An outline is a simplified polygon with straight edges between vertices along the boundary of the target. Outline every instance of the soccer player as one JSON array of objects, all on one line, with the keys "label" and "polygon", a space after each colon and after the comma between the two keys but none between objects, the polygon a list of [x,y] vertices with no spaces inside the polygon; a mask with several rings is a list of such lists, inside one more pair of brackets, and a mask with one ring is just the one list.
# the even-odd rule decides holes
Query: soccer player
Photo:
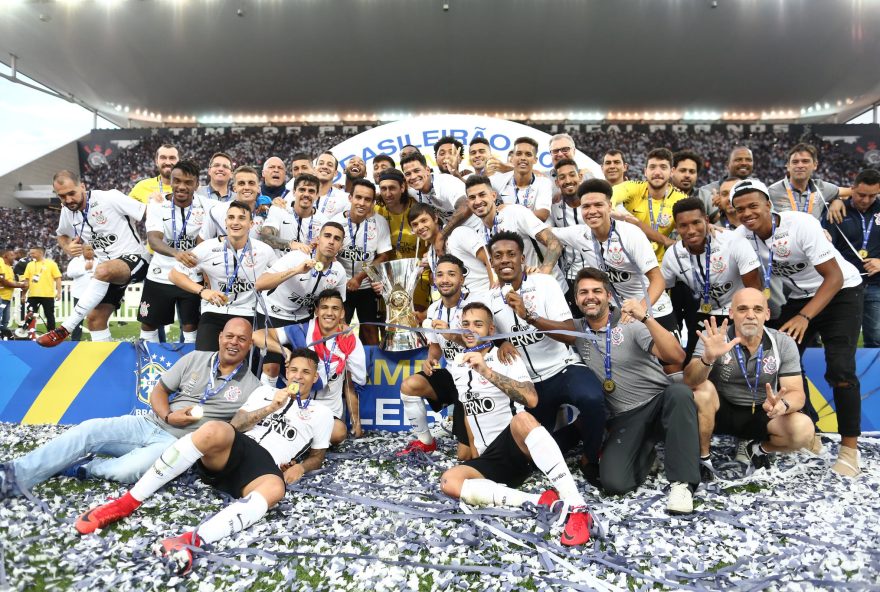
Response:
[{"label": "soccer player", "polygon": [[366,385],[366,358],[363,346],[357,336],[350,332],[343,333],[347,327],[344,322],[344,307],[342,295],[337,290],[325,290],[317,296],[315,318],[306,323],[288,325],[282,328],[270,328],[256,332],[254,339],[257,345],[288,358],[288,350],[306,346],[316,351],[320,360],[319,373],[323,386],[315,396],[315,401],[330,408],[335,419],[331,441],[334,446],[344,441],[349,433],[343,418],[346,405],[350,415],[353,435],[358,439],[363,433],[360,420],[358,396],[355,389]]},{"label": "soccer player", "polygon": [[200,298],[174,285],[168,277],[177,262],[187,267],[195,264],[195,257],[192,252],[202,225],[211,206],[209,199],[194,193],[198,183],[199,168],[193,162],[184,160],[175,164],[171,174],[171,200],[160,203],[152,201],[148,204],[146,224],[148,244],[154,253],[144,285],[137,319],[141,322],[141,339],[152,342],[159,342],[158,328],[173,323],[176,309],[180,317],[181,330],[186,343],[195,343],[200,313]]},{"label": "soccer player", "polygon": [[[434,412],[438,412],[453,404],[453,433],[458,441],[458,460],[464,460],[470,457],[469,443],[464,424],[463,408],[457,397],[453,379],[447,368],[440,366],[441,359],[445,359],[447,367],[464,349],[461,337],[451,334],[427,333],[428,354],[421,371],[405,378],[400,388],[401,403],[406,417],[412,427],[414,438],[399,455],[409,454],[415,451],[429,453],[435,451],[437,447],[429,428],[425,401],[429,404]],[[437,258],[434,271],[434,282],[441,297],[428,308],[426,320],[430,321],[432,330],[461,329],[462,308],[472,302],[485,300],[487,295],[464,290],[464,283],[467,271],[463,262],[453,255],[447,254]],[[422,204],[418,206],[434,213]]]},{"label": "soccer player", "polygon": [[804,143],[798,143],[789,150],[786,166],[787,176],[768,187],[773,208],[775,212],[793,211],[806,212],[821,221],[824,217],[836,224],[842,222],[845,212],[845,207],[841,198],[850,196],[851,190],[812,177],[818,166],[818,152],[814,146]]},{"label": "soccer player", "polygon": [[626,174],[629,166],[623,153],[620,150],[612,149],[604,153],[601,166],[603,175],[608,182],[613,186],[615,186],[627,181]]},{"label": "soccer player", "polygon": [[[237,168],[233,174],[233,188],[237,196],[235,201],[248,207],[253,214],[257,208],[257,201],[260,196],[260,184],[259,175],[256,169],[245,165]],[[208,212],[206,221],[202,226],[198,236],[197,243],[211,239],[226,236],[226,219],[227,211],[232,202],[220,202],[212,205]],[[252,216],[252,223],[250,233],[251,239],[259,239],[264,218]]]},{"label": "soccer player", "polygon": [[94,190],[87,191],[78,174],[68,171],[60,171],[53,176],[53,190],[64,206],[59,221],[57,242],[70,257],[80,256],[85,248],[93,249],[99,262],[93,276],[70,316],[60,326],[37,339],[40,346],[53,347],[61,343],[88,314],[87,322],[92,341],[109,341],[111,336],[108,326],[109,317],[118,308],[128,284],[142,281],[148,273],[149,258],[134,225],[143,218],[146,208],[145,202],[134,200],[115,190],[106,191]]},{"label": "soccer player", "polygon": [[[358,179],[353,182],[350,198],[351,209],[338,215],[334,220],[345,228],[345,238],[342,249],[337,257],[345,269],[348,279],[346,286],[347,295],[345,300],[346,322],[350,322],[356,312],[360,323],[381,321],[378,305],[378,298],[364,269],[368,265],[377,265],[391,259],[392,252],[388,224],[385,219],[374,212],[376,193],[375,186],[367,179]],[[376,346],[379,342],[379,334],[378,327],[374,325],[360,325],[360,337],[364,344]]]},{"label": "soccer player", "polygon": [[[666,510],[673,514],[687,514],[693,511],[692,493],[700,481],[699,458],[699,438],[696,407],[691,390],[683,385],[673,383],[661,365],[660,360],[681,364],[684,360],[684,352],[675,336],[649,315],[641,301],[634,299],[624,300],[620,308],[611,309],[612,289],[607,274],[594,268],[585,268],[579,273],[576,283],[577,301],[584,314],[579,327],[588,337],[558,336],[560,340],[574,341],[581,358],[601,380],[610,416],[607,426],[608,432],[599,467],[600,486],[609,494],[622,494],[636,489],[646,478],[655,455],[654,446],[661,438],[665,445],[665,474],[671,485]],[[624,313],[637,321],[627,323],[620,322]]]},{"label": "soccer player", "polygon": [[538,142],[528,137],[521,137],[514,140],[514,149],[513,160],[514,170],[508,173],[497,173],[490,178],[494,190],[502,203],[521,205],[531,210],[542,222],[546,222],[550,214],[550,209],[553,197],[553,182],[545,176],[538,177],[534,171],[538,155]]},{"label": "soccer player", "polygon": [[344,191],[333,186],[333,181],[336,175],[338,167],[338,161],[332,152],[327,151],[320,153],[316,160],[314,173],[320,182],[319,195],[315,203],[316,210],[330,219],[347,210],[350,206],[348,194]]},{"label": "soccer player", "polygon": [[673,154],[673,167],[670,179],[671,184],[677,189],[689,197],[696,196],[699,191],[695,186],[698,178],[703,166],[703,162],[700,156],[693,152],[688,150],[683,150]]},{"label": "soccer player", "polygon": [[[339,290],[344,301],[347,277],[344,267],[336,259],[344,238],[344,228],[336,222],[326,222],[315,235],[316,246],[310,256],[298,251],[291,251],[279,259],[264,273],[257,278],[255,289],[259,291],[270,291],[264,296],[268,311],[270,326],[278,328],[291,324],[304,323],[313,317],[316,295],[328,289]],[[264,385],[275,386],[279,374],[282,357],[276,353],[268,353],[264,359],[261,380]],[[258,311],[258,325],[265,326],[265,311]],[[261,343],[257,341],[257,347],[263,347]]]},{"label": "soccer player", "polygon": [[[196,337],[196,350],[211,351],[216,347],[217,336],[225,324],[233,318],[253,319],[259,293],[254,289],[257,278],[273,264],[277,258],[273,249],[260,241],[250,239],[249,235],[252,225],[252,213],[249,206],[237,200],[227,204],[217,204],[226,207],[226,236],[210,239],[199,243],[190,253],[196,261],[185,263],[179,261],[169,273],[169,278],[172,283],[188,293],[197,294],[202,301],[201,314]],[[207,285],[197,282],[192,278],[201,272]]]},{"label": "soccer player", "polygon": [[[584,544],[589,540],[592,517],[556,443],[550,433],[526,410],[535,408],[539,397],[522,360],[516,357],[510,364],[502,363],[490,338],[495,332],[492,312],[484,303],[468,303],[462,310],[461,326],[470,332],[463,335],[465,348],[460,360],[455,360],[448,366],[466,415],[466,427],[470,442],[472,458],[444,472],[441,478],[441,488],[444,493],[473,505],[520,506],[526,503],[551,506],[561,498],[567,508],[568,518],[560,540],[563,545],[572,546]],[[523,493],[517,489],[536,468],[541,470],[555,487],[539,495]]]},{"label": "soccer player", "polygon": [[401,168],[407,182],[409,195],[419,203],[425,203],[437,209],[440,218],[445,226],[449,226],[451,230],[471,217],[471,212],[467,210],[463,199],[466,193],[464,183],[455,176],[445,173],[433,174],[430,169],[424,156],[419,151],[405,156],[401,156],[400,162]]},{"label": "soccer player", "polygon": [[[555,228],[562,228],[573,227],[586,224],[580,212],[580,199],[578,195],[578,189],[582,180],[582,175],[575,161],[570,158],[561,158],[554,163],[555,183],[561,197],[551,205],[551,214],[547,222]],[[583,251],[570,245],[566,241],[561,241],[563,249],[559,264],[568,286],[566,293],[566,299],[574,318],[580,318],[581,313],[573,298],[573,282],[579,270],[587,265]]]},{"label": "soccer player", "polygon": [[307,348],[292,351],[287,368],[287,379],[292,388],[277,390],[264,386],[256,389],[229,422],[211,421],[173,443],[131,489],[122,496],[86,512],[77,519],[75,527],[80,534],[88,534],[131,515],[153,494],[195,464],[203,481],[237,499],[189,532],[160,541],[158,550],[174,562],[178,573],[185,574],[191,570],[193,561],[191,548],[214,543],[249,527],[259,520],[286,495],[285,485],[298,481],[305,474],[321,468],[329,445],[333,419],[328,408],[312,404],[311,390],[317,379],[318,356]]},{"label": "soccer player", "polygon": [[210,157],[208,172],[209,183],[198,188],[196,195],[220,202],[228,202],[237,199],[236,194],[231,190],[232,178],[232,159],[227,153],[221,152],[217,152]]},{"label": "soccer player", "polygon": [[799,411],[803,408],[805,400],[799,355],[796,343],[788,335],[764,326],[770,317],[769,305],[761,290],[746,288],[735,293],[730,310],[731,327],[726,320],[718,326],[713,316],[699,336],[700,340],[685,371],[685,384],[693,388],[699,416],[701,468],[704,480],[711,480],[711,470],[710,445],[712,433],[730,435],[747,440],[746,453],[750,461],[748,474],[759,468],[769,467],[769,452],[792,452],[811,445],[815,429],[809,417]]},{"label": "soccer player", "polygon": [[173,166],[179,161],[179,151],[173,144],[163,143],[157,150],[155,156],[155,164],[159,175],[140,180],[129,193],[129,197],[134,199],[146,205],[152,197],[157,196],[165,197],[171,190],[171,173]]},{"label": "soccer player", "polygon": [[603,435],[606,412],[601,387],[598,381],[567,346],[541,331],[554,330],[574,330],[575,325],[561,289],[553,277],[542,273],[525,274],[522,237],[514,232],[502,231],[492,237],[488,246],[494,270],[503,286],[498,290],[492,290],[489,304],[492,310],[495,325],[504,333],[520,333],[509,340],[519,352],[526,365],[539,396],[537,406],[530,412],[548,431],[554,428],[560,407],[566,403],[580,410],[579,430],[584,449],[581,466],[590,477],[597,468],[599,450]]},{"label": "soccer player", "polygon": [[709,222],[702,201],[696,197],[690,197],[676,203],[672,208],[676,231],[681,238],[668,250],[661,266],[661,271],[667,288],[673,288],[677,283],[686,287],[692,297],[685,318],[689,332],[686,351],[688,359],[699,341],[695,330],[698,325],[704,326],[710,317],[714,317],[717,323],[722,323],[728,315],[734,295],[744,287],[761,288],[760,262],[755,252],[743,238],[732,232],[719,232],[709,233]]},{"label": "soccer player", "polygon": [[356,155],[349,158],[344,166],[343,173],[345,178],[344,189],[346,193],[350,193],[353,181],[357,179],[365,179],[367,175],[367,170],[365,161],[359,156]]},{"label": "soccer player", "polygon": [[470,164],[474,170],[472,174],[484,176],[488,176],[487,168],[488,162],[493,157],[489,140],[484,137],[478,137],[472,139],[468,147],[468,155]]},{"label": "soccer player", "polygon": [[856,372],[855,357],[860,325],[852,319],[861,319],[864,294],[864,287],[857,269],[847,262],[826,238],[818,220],[810,214],[797,211],[772,212],[768,187],[756,179],[745,179],[733,187],[729,199],[743,225],[735,231],[753,245],[761,260],[765,297],[772,277],[780,279],[787,296],[776,324],[780,331],[794,338],[802,354],[817,334],[822,338],[827,370],[825,377],[833,389],[841,443],[837,460],[831,469],[839,474],[852,477],[859,474],[857,443],[860,434],[861,414],[860,384]]},{"label": "soccer player", "polygon": [[26,290],[28,286],[27,282],[17,280],[12,266],[15,260],[15,254],[13,249],[0,249],[0,338],[9,336],[9,326],[12,310],[12,298],[15,289],[19,289]]},{"label": "soccer player", "polygon": [[464,156],[464,150],[463,143],[458,139],[451,136],[444,136],[434,143],[433,147],[435,158],[438,168],[441,173],[450,174],[461,180],[467,177],[472,171],[460,171],[459,168]]},{"label": "soccer player", "polygon": [[47,329],[51,331],[56,328],[55,317],[55,303],[61,299],[61,273],[56,262],[45,257],[45,247],[38,246],[30,249],[29,254],[31,260],[25,269],[22,279],[26,282],[28,287],[27,296],[27,305],[36,314],[41,308],[44,317]]},{"label": "soccer player", "polygon": [[380,181],[380,177],[383,172],[389,169],[396,169],[396,164],[393,158],[386,154],[379,154],[372,160],[373,182],[378,185]]},{"label": "soccer player", "polygon": [[317,199],[320,186],[320,182],[317,177],[309,173],[302,173],[293,181],[293,204],[290,210],[276,206],[271,207],[260,232],[260,240],[273,247],[279,257],[291,250],[291,241],[305,245],[310,249],[317,238],[319,230],[328,220],[323,214],[317,211],[314,206]]},{"label": "soccer player", "polygon": [[612,205],[632,215],[650,241],[658,261],[662,261],[665,250],[676,242],[669,237],[673,229],[672,207],[678,201],[685,198],[685,194],[679,191],[669,182],[672,170],[673,156],[667,148],[656,148],[647,153],[647,161],[644,173],[646,181],[626,181],[615,186],[613,190]]},{"label": "soccer player", "polygon": [[[17,496],[66,469],[79,478],[99,478],[131,483],[137,480],[172,442],[211,420],[225,421],[232,417],[253,390],[261,385],[245,365],[252,342],[251,324],[242,319],[233,319],[226,324],[218,338],[219,351],[214,353],[195,351],[185,355],[163,374],[151,392],[149,399],[152,413],[145,415],[126,415],[114,418],[91,419],[71,428],[56,438],[15,460],[0,464],[0,498]],[[170,403],[169,396],[178,393]]]}]

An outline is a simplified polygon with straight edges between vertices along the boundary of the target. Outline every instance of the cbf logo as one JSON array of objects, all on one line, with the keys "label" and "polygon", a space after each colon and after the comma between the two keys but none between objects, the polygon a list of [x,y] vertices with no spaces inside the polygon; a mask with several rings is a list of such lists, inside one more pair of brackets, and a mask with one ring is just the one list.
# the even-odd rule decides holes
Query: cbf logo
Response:
[{"label": "cbf logo", "polygon": [[148,348],[141,356],[141,366],[137,378],[137,399],[145,405],[149,405],[150,394],[164,372],[173,365],[172,361],[156,354],[150,354]]}]

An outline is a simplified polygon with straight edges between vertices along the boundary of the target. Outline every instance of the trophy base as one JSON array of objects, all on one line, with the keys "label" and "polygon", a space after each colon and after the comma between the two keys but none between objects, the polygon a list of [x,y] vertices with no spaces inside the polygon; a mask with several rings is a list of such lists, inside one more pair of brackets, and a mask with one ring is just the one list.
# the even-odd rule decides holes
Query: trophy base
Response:
[{"label": "trophy base", "polygon": [[409,351],[419,349],[427,346],[427,342],[423,334],[409,330],[386,328],[380,346],[383,351],[396,352]]}]

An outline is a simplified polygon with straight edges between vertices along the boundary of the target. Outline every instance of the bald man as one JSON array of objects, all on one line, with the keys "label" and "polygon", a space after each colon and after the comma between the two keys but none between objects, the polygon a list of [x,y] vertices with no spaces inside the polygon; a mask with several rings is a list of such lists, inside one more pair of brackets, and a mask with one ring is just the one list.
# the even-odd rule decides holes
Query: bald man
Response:
[{"label": "bald man", "polygon": [[[163,373],[150,394],[152,413],[89,420],[72,428],[53,440],[13,461],[0,464],[0,499],[23,495],[23,491],[58,474],[81,478],[101,478],[127,483],[135,482],[173,442],[211,420],[229,421],[260,383],[245,363],[252,344],[252,327],[247,320],[235,318],[227,322],[219,336],[219,352],[195,351],[185,355]],[[176,393],[174,400],[169,402],[171,393]]]},{"label": "bald man", "polygon": [[[712,317],[704,333],[697,330],[700,340],[685,371],[684,382],[693,388],[698,411],[701,460],[704,468],[712,468],[709,455],[711,434],[725,434],[748,440],[747,453],[750,463],[748,474],[759,468],[769,468],[769,453],[792,452],[811,445],[815,429],[809,417],[800,411],[805,402],[798,347],[790,336],[764,326],[770,317],[769,305],[762,292],[753,288],[742,288],[734,295],[729,312],[732,326],[725,320],[719,328]],[[704,478],[709,479],[711,471],[702,470]]]},{"label": "bald man", "polygon": [[262,194],[272,198],[283,198],[290,192],[285,186],[287,178],[285,163],[279,158],[274,156],[267,159],[264,164],[262,170],[262,179],[261,190]]}]

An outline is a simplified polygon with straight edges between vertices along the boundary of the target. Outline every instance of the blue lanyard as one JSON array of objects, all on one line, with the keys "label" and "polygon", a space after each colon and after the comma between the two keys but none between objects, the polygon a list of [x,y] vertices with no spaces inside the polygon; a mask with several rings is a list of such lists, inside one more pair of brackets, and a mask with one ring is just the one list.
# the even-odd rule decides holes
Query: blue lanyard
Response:
[{"label": "blue lanyard", "polygon": [[[774,252],[772,246],[775,235],[776,225],[774,216],[771,212],[771,234],[770,238],[771,244],[768,248],[768,264],[763,268],[764,284],[765,291],[770,288],[770,281],[772,274],[772,269],[774,256]],[[753,237],[755,241],[756,248],[756,252],[760,252],[758,245],[758,236],[754,232]]]},{"label": "blue lanyard", "polygon": [[[311,245],[312,239],[313,227],[312,223],[314,218],[309,217],[307,240],[306,244]],[[297,240],[300,240],[301,234],[302,219],[301,219],[294,210],[293,215],[298,225],[297,232]]]},{"label": "blue lanyard", "polygon": [[[611,348],[612,344],[611,337],[611,311],[609,311],[606,327],[605,341],[604,364],[605,377],[606,381],[612,380],[612,369]],[[603,354],[596,339],[596,334],[589,327],[585,319],[583,325],[585,329],[590,335],[590,341],[599,353]]]},{"label": "blue lanyard", "polygon": [[[441,299],[439,302],[437,313],[437,320],[442,320],[442,312],[444,307]],[[457,303],[454,310],[458,311],[460,307],[464,297],[464,293],[461,292]],[[451,324],[450,316],[451,317],[452,308],[447,308],[447,324]]]},{"label": "blue lanyard", "polygon": [[301,397],[299,390],[298,389],[295,399],[297,403],[299,409],[306,410],[309,406],[312,400],[311,396],[307,397],[305,403],[302,402]]},{"label": "blue lanyard", "polygon": [[233,259],[234,266],[233,273],[230,277],[230,272],[228,268],[228,260],[229,240],[226,241],[224,249],[224,268],[227,279],[226,285],[224,288],[224,295],[228,295],[237,276],[245,255],[250,248],[249,238],[237,260]]},{"label": "blue lanyard", "polygon": [[516,205],[525,205],[523,206],[528,207],[528,198],[531,193],[532,187],[536,179],[536,176],[533,172],[531,182],[525,190],[525,195],[523,199],[523,203],[520,204],[519,195],[519,189],[516,183],[515,178],[515,174],[511,177],[511,181],[515,194]]},{"label": "blue lanyard", "polygon": [[738,343],[734,348],[738,363],[741,369],[744,378],[749,389],[753,396],[753,407],[757,400],[757,392],[759,384],[760,375],[762,370],[763,360],[763,342],[757,350],[756,359],[756,364],[755,381],[753,385],[750,381],[747,369],[742,352],[741,346]]},{"label": "blue lanyard", "polygon": [[209,377],[209,380],[204,393],[200,401],[200,405],[204,405],[206,401],[214,396],[226,386],[229,382],[240,370],[244,362],[245,361],[240,362],[238,366],[229,374],[225,378],[221,376],[222,382],[219,387],[213,388],[214,382],[214,378],[218,371],[219,367],[219,354],[215,353],[214,356],[214,362],[212,365],[212,371]]},{"label": "blue lanyard", "polygon": [[[567,205],[564,196],[562,199],[562,219],[564,227],[568,226],[566,215],[566,209]],[[578,225],[577,214],[577,207],[572,206],[573,213],[574,225]]]},{"label": "blue lanyard", "polygon": [[875,218],[872,216],[870,216],[870,222],[866,225],[866,221],[864,216],[861,212],[857,212],[861,219],[861,224],[863,235],[862,246],[862,250],[867,250],[867,247],[871,231],[873,227]]},{"label": "blue lanyard", "polygon": [[[701,299],[704,304],[709,304],[710,300],[710,273],[711,251],[711,240],[707,234],[706,241],[706,245],[704,253],[705,257],[705,273],[702,279],[703,286]],[[696,256],[697,265],[692,265],[692,271],[695,282],[695,286],[699,286],[701,279],[698,274],[699,264],[699,255]]]},{"label": "blue lanyard", "polygon": [[325,373],[327,378],[327,383],[329,384],[331,375],[330,371],[330,367],[332,363],[332,359],[333,355],[337,348],[337,341],[334,337],[332,348],[329,352],[327,356],[322,359],[323,364],[325,369]]},{"label": "blue lanyard", "polygon": [[[367,253],[367,227],[369,218],[365,220],[357,225],[357,230],[360,230],[361,225],[363,224],[364,228],[363,239],[363,251],[365,256]],[[356,248],[355,244],[357,233],[353,228],[350,215],[347,220],[349,231],[350,240],[352,248]],[[352,277],[355,273],[356,261],[352,259]],[[362,268],[366,263],[366,261],[362,262]]]},{"label": "blue lanyard", "polygon": [[498,229],[498,218],[497,213],[493,219],[493,226],[491,230],[484,226],[484,230],[485,240],[486,244],[488,244],[492,237],[497,233]]},{"label": "blue lanyard", "polygon": [[91,191],[89,191],[86,196],[85,203],[85,208],[81,211],[82,220],[78,234],[77,232],[75,238],[82,238],[85,226],[87,225],[87,220],[90,204],[90,199]]},{"label": "blue lanyard", "polygon": [[[648,201],[649,213],[651,224],[652,229],[659,232],[659,223],[656,223],[654,214],[653,205],[653,199],[649,194],[647,200]],[[671,193],[671,189],[669,189],[661,202],[660,206],[660,210],[657,217],[659,219],[660,215],[667,199],[670,193]]]},{"label": "blue lanyard", "polygon": [[[319,278],[318,282],[316,282],[315,287],[320,282],[320,278],[327,276],[329,276],[332,270],[333,260],[331,263],[327,265],[325,270],[319,271],[313,269],[310,276]],[[311,253],[311,258],[317,261],[316,255],[316,251],[313,250]]]},{"label": "blue lanyard", "polygon": [[471,348],[465,348],[462,353],[469,353],[486,349],[492,347],[493,343],[491,340],[477,345]]},{"label": "blue lanyard", "polygon": [[176,228],[176,207],[177,207],[172,198],[171,204],[172,210],[172,215],[171,219],[172,223],[172,239],[174,242],[174,247],[180,249],[180,241],[186,237],[186,226],[193,209],[194,202],[190,204],[189,208],[183,221],[181,232],[179,236],[177,235]]},{"label": "blue lanyard", "polygon": [[[595,253],[596,251],[598,265],[600,270],[606,272],[608,271],[608,267],[604,259],[604,250],[601,244],[596,237],[595,233],[591,229],[590,233],[594,247]],[[611,237],[615,230],[615,223],[612,219],[607,241],[610,243]]]},{"label": "blue lanyard", "polygon": [[[523,271],[522,276],[520,289],[521,291],[527,277],[525,271]],[[501,293],[502,299],[505,304],[507,304],[506,296],[499,287],[499,292]],[[506,284],[511,286],[511,291],[519,295],[519,292],[513,288],[512,284]],[[515,313],[514,314],[516,317]]]}]

